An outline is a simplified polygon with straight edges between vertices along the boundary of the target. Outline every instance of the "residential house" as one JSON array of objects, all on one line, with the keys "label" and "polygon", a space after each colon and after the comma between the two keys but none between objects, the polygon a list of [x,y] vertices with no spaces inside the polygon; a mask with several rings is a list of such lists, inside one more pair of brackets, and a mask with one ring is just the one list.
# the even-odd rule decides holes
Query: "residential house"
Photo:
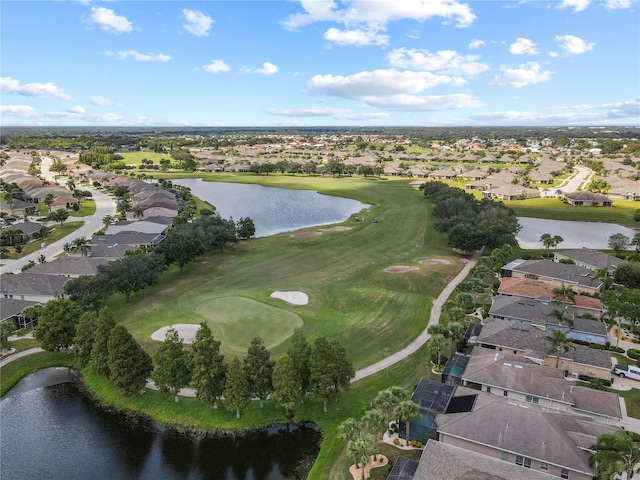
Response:
[{"label": "residential house", "polygon": [[[436,416],[436,422],[439,439],[442,443],[462,448],[536,471],[562,478],[574,480],[591,480],[594,475],[594,467],[589,464],[592,453],[591,448],[602,434],[614,434],[619,427],[595,421],[588,417],[573,414],[556,412],[533,404],[523,404],[506,397],[478,392],[470,410],[457,412],[449,412]],[[458,387],[461,395],[469,394]]]},{"label": "residential house", "polygon": [[0,212],[6,213],[11,216],[18,217],[24,217],[25,213],[33,209],[33,205],[31,203],[21,200],[15,199],[9,203],[4,201],[0,202]]},{"label": "residential house", "polygon": [[44,303],[50,300],[63,297],[63,285],[69,278],[61,275],[42,275],[23,272],[16,274],[3,274],[0,278],[0,297],[11,299],[22,300]]},{"label": "residential house", "polygon": [[399,457],[386,480],[550,480],[554,478],[543,472],[539,471],[466,449],[429,439],[418,462],[403,457]]},{"label": "residential house", "polygon": [[554,261],[559,262],[563,260],[570,260],[580,267],[595,271],[606,267],[610,274],[612,274],[617,266],[625,261],[613,255],[612,255],[595,250],[586,248],[580,248],[582,249],[577,249],[558,251],[554,252]]},{"label": "residential house", "polygon": [[522,356],[480,348],[473,350],[462,376],[462,384],[467,387],[480,390],[484,392],[507,397],[524,405],[533,404],[545,407],[550,411],[566,411],[589,416],[598,421],[617,424],[622,418],[620,398],[617,394],[576,385],[574,380],[566,379],[562,370],[547,366],[542,366]]},{"label": "residential house", "polygon": [[611,355],[609,351],[590,348],[583,345],[570,343],[568,351],[559,353],[551,351],[551,343],[548,338],[549,333],[533,326],[498,320],[487,320],[478,335],[476,343],[479,347],[526,357],[537,363],[559,368],[565,371],[565,376],[577,377],[581,375],[610,381],[612,365]]},{"label": "residential house", "polygon": [[482,192],[482,198],[492,198],[507,201],[512,201],[533,198],[539,198],[541,195],[539,189],[530,188],[515,184],[492,187]]},{"label": "residential house", "polygon": [[0,297],[0,323],[7,321],[13,321],[17,328],[20,329],[26,328],[31,325],[31,322],[24,318],[22,314],[25,308],[35,305],[42,305],[42,302]]},{"label": "residential house", "polygon": [[83,275],[97,275],[98,265],[108,263],[108,259],[86,256],[62,256],[45,263],[35,265],[29,269],[29,273],[44,275],[61,275],[74,278]]},{"label": "residential house", "polygon": [[595,278],[595,271],[575,265],[554,262],[545,260],[529,260],[517,259],[512,262],[502,267],[500,271],[500,277],[521,278],[526,278],[536,280],[550,284],[557,288],[562,286],[571,287],[576,293],[581,292],[592,294],[599,292],[603,284],[603,280]]},{"label": "residential house", "polygon": [[458,177],[459,172],[451,168],[445,168],[433,171],[429,173],[429,178],[438,179],[450,180],[454,179]]},{"label": "residential house", "polygon": [[596,206],[611,207],[613,203],[608,197],[602,194],[585,191],[578,191],[576,192],[564,193],[563,197],[563,201],[573,206]]}]

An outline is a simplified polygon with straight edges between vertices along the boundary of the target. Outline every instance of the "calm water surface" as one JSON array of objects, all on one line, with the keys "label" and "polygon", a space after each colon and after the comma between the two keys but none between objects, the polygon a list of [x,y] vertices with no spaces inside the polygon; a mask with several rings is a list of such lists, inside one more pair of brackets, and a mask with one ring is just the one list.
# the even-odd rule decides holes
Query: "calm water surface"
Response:
[{"label": "calm water surface", "polygon": [[355,200],[323,195],[311,190],[300,190],[266,187],[260,185],[208,182],[199,178],[171,180],[174,184],[189,187],[194,195],[212,204],[223,218],[233,217],[236,221],[243,217],[250,217],[254,222],[256,229],[256,238],[289,231],[342,222],[369,206]]},{"label": "calm water surface", "polygon": [[553,236],[559,235],[565,239],[559,245],[559,249],[580,248],[604,249],[608,248],[608,239],[612,234],[621,233],[632,239],[637,230],[610,223],[573,221],[553,220],[524,217],[518,217],[522,229],[516,237],[521,248],[528,249],[539,249],[543,247],[539,237],[546,232]]},{"label": "calm water surface", "polygon": [[241,437],[205,438],[181,434],[171,430],[165,430],[145,419],[133,419],[99,408],[81,392],[75,374],[66,369],[44,369],[27,377],[0,402],[0,474],[2,479],[98,479],[149,479],[278,480],[295,478],[295,469],[303,458],[316,457],[321,434],[309,425],[282,426]]}]

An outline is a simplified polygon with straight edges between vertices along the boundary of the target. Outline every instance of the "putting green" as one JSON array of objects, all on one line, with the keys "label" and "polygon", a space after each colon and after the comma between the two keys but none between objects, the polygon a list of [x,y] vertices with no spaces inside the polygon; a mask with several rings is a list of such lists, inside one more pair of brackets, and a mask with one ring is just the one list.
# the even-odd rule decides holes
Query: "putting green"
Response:
[{"label": "putting green", "polygon": [[207,300],[199,304],[195,309],[197,313],[206,319],[217,337],[221,340],[227,350],[240,354],[245,353],[251,340],[257,336],[262,338],[266,347],[271,350],[289,338],[295,329],[302,326],[303,322],[302,318],[297,314],[287,310],[264,304],[255,300],[243,297],[222,297]]}]

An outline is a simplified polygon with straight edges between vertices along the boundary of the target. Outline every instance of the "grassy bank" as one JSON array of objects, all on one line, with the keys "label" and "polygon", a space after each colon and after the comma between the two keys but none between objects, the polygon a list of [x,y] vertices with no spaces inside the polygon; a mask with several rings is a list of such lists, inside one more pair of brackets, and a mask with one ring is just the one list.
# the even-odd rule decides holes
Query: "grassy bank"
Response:
[{"label": "grassy bank", "polygon": [[74,365],[74,357],[63,353],[40,352],[23,357],[2,367],[0,379],[0,396],[4,395],[20,381],[24,376],[43,368],[58,366],[65,366],[70,367]]}]

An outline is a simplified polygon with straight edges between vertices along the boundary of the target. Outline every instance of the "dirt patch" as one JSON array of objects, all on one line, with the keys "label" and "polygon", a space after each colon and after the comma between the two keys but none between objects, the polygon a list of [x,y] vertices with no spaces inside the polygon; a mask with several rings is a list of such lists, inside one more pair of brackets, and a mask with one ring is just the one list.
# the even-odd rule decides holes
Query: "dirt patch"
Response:
[{"label": "dirt patch", "polygon": [[289,235],[292,237],[306,237],[322,235],[322,232],[318,231],[308,231],[304,232],[296,233]]},{"label": "dirt patch", "polygon": [[445,259],[426,259],[422,260],[419,260],[418,263],[422,265],[446,264],[450,264],[450,261]]},{"label": "dirt patch", "polygon": [[200,327],[200,325],[192,324],[177,324],[163,327],[159,329],[152,333],[151,338],[157,341],[164,341],[166,333],[171,327],[178,331],[178,335],[182,340],[184,344],[190,344],[194,342],[196,334]]},{"label": "dirt patch", "polygon": [[[377,461],[375,461],[373,456],[370,457],[369,462],[365,466],[365,471],[364,478],[369,478],[369,473],[371,469],[380,467],[384,466],[388,464],[388,459],[383,455],[377,455]],[[362,473],[362,468],[358,468],[355,464],[350,467],[349,471],[355,480],[359,480],[363,478]]]},{"label": "dirt patch", "polygon": [[283,300],[291,304],[298,305],[307,305],[309,298],[305,293],[297,291],[276,291],[269,296]]},{"label": "dirt patch", "polygon": [[384,269],[385,272],[390,273],[404,273],[410,271],[419,270],[419,268],[414,266],[394,265],[396,266],[391,266]]},{"label": "dirt patch", "polygon": [[418,190],[422,184],[427,183],[424,181],[414,181],[410,182],[410,184],[414,189]]},{"label": "dirt patch", "polygon": [[322,232],[339,231],[347,231],[352,229],[352,227],[344,226],[334,226],[336,227],[326,228],[322,228],[318,230]]}]

